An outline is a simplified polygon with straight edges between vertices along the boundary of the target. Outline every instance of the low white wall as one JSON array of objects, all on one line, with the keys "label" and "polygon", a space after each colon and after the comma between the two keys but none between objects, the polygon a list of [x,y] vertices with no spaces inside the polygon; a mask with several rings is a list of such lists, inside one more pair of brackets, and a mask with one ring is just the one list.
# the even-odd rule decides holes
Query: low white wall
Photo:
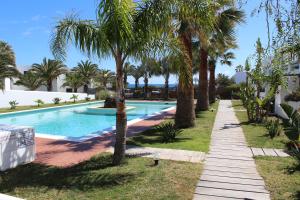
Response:
[{"label": "low white wall", "polygon": [[[1,91],[0,89],[0,107],[9,107],[9,101],[11,101],[16,100],[19,104],[17,105],[33,105],[37,104],[33,101],[40,99],[46,103],[53,103],[53,99],[56,98],[60,98],[62,102],[67,101],[72,101],[70,98],[73,94],[78,95],[78,100],[83,100],[87,97],[87,93],[74,93],[54,92],[33,91],[25,91],[15,90]],[[95,95],[89,95],[90,99],[95,99]]]}]

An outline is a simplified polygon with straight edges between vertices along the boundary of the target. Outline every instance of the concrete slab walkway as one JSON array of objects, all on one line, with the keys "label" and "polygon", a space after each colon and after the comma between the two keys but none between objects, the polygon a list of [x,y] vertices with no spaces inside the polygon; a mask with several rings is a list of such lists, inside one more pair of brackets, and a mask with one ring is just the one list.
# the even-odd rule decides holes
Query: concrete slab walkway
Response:
[{"label": "concrete slab walkway", "polygon": [[[127,146],[126,153],[127,155],[132,156],[138,156],[152,158],[157,157],[160,159],[172,160],[177,161],[182,161],[189,162],[198,163],[202,162],[205,158],[205,153],[203,152],[191,151],[185,150],[167,149],[159,148],[143,147],[131,146]],[[113,153],[114,150],[113,146],[106,151]]]},{"label": "concrete slab walkway", "polygon": [[246,199],[269,200],[270,196],[269,192],[266,190],[264,181],[257,171],[255,163],[251,149],[247,146],[242,129],[231,105],[231,101],[227,100],[222,100],[220,102],[212,133],[212,137],[209,154],[207,154],[202,174],[196,188],[194,196],[195,200],[207,200]]}]

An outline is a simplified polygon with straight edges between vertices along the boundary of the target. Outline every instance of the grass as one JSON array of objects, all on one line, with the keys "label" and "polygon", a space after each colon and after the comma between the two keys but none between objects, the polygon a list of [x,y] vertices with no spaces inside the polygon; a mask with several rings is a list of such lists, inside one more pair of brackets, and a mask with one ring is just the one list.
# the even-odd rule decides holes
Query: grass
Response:
[{"label": "grass", "polygon": [[273,200],[285,200],[300,199],[300,166],[295,159],[291,157],[287,158],[271,157],[256,157],[255,159],[259,173],[261,174],[265,181],[267,188],[270,192]]},{"label": "grass", "polygon": [[[280,136],[276,136],[275,138],[271,139],[266,128],[263,124],[250,123],[248,122],[247,113],[246,111],[235,111],[235,113],[241,124],[247,141],[249,146],[253,147],[270,148],[277,148],[281,149],[285,148],[285,144],[289,141],[287,137],[282,132]],[[231,102],[235,110],[240,110],[245,109],[242,105],[241,101],[235,101],[237,100]]]},{"label": "grass", "polygon": [[43,104],[38,107],[37,105],[23,106],[18,106],[14,109],[6,108],[0,108],[0,113],[6,113],[20,111],[30,110],[44,108],[54,107],[68,105],[72,105],[78,103],[94,102],[92,101],[94,100],[89,101],[83,100],[79,100],[81,101],[76,101],[76,103],[70,102],[62,102],[58,104],[50,103],[52,104]]},{"label": "grass", "polygon": [[161,160],[159,165],[154,167],[152,158],[127,158],[124,164],[120,166],[111,166],[111,160],[112,156],[109,154],[100,154],[87,161],[68,168],[59,168],[46,166],[38,164],[29,164],[4,172],[0,172],[0,193],[4,193],[32,200],[39,199],[78,199],[82,200],[93,199],[153,199],[192,199],[195,187],[199,177],[202,167],[200,164],[195,164],[184,162],[178,162]]},{"label": "grass", "polygon": [[[218,107],[218,102],[217,102],[211,106],[215,111],[208,111],[202,112],[197,114],[196,122],[196,126],[192,128],[184,129],[174,142],[170,143],[162,143],[160,133],[154,128],[143,132],[136,136],[129,138],[127,144],[132,145],[150,147],[164,148],[175,149],[179,149],[196,151],[209,152],[210,137],[216,114],[216,110]],[[171,121],[174,119],[169,119],[167,120]]]}]

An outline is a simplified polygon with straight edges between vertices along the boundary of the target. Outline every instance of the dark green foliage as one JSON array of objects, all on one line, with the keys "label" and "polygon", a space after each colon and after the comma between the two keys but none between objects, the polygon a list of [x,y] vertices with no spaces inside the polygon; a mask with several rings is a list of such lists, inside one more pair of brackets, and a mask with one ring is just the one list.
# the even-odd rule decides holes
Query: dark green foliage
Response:
[{"label": "dark green foliage", "polygon": [[90,101],[92,99],[90,97],[86,97],[85,99],[86,101]]},{"label": "dark green foliage", "polygon": [[157,129],[161,134],[161,138],[163,143],[165,143],[174,142],[179,134],[181,134],[182,130],[177,128],[174,123],[170,122],[166,122],[168,123],[164,123],[158,126]]},{"label": "dark green foliage", "polygon": [[282,108],[286,114],[288,118],[283,120],[285,127],[285,133],[288,138],[292,141],[297,143],[299,142],[300,124],[300,115],[298,111],[293,109],[293,107],[285,103],[281,103],[283,104],[280,104]]},{"label": "dark green foliage", "polygon": [[278,119],[272,119],[266,122],[266,127],[271,138],[272,140],[275,136],[279,136],[282,131],[282,128],[280,124],[280,120]]},{"label": "dark green foliage", "polygon": [[300,89],[296,90],[298,91],[293,91],[292,93],[285,96],[285,101],[297,101],[295,102],[300,101]]},{"label": "dark green foliage", "polygon": [[54,104],[59,104],[61,100],[61,99],[57,97],[53,99]]},{"label": "dark green foliage", "polygon": [[10,106],[10,109],[15,109],[18,104],[19,103],[15,100],[9,102]]}]

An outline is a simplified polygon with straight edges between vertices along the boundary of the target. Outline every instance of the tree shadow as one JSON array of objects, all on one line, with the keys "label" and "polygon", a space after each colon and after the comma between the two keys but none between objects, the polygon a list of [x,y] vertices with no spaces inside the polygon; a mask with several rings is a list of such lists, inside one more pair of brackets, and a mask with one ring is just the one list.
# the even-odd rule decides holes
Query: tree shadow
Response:
[{"label": "tree shadow", "polygon": [[38,187],[45,186],[49,189],[71,189],[86,190],[98,187],[111,187],[131,181],[139,175],[131,172],[121,173],[123,172],[112,172],[108,169],[111,167],[112,155],[106,154],[94,157],[89,160],[70,167],[62,168],[43,165],[41,164],[33,163],[25,165],[0,173],[0,191],[6,193],[12,191],[18,187]]}]

